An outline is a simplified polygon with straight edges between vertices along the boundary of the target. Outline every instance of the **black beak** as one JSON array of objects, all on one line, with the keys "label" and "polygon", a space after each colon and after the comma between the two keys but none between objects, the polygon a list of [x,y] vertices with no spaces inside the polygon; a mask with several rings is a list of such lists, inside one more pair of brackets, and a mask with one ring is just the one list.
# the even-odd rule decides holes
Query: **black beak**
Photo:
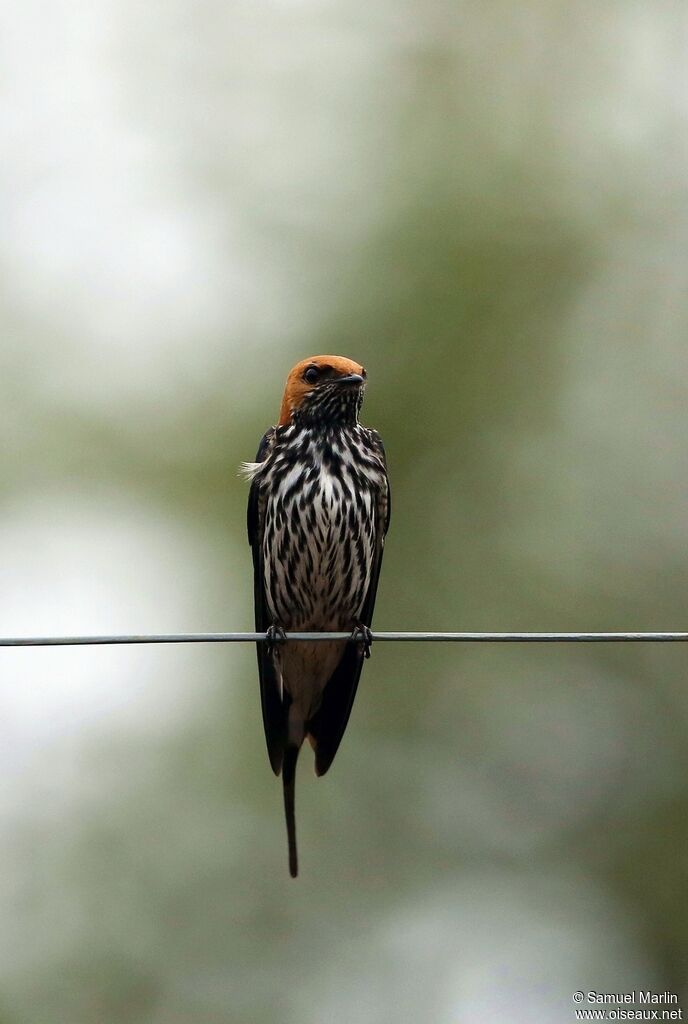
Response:
[{"label": "black beak", "polygon": [[349,373],[351,374],[344,375],[337,378],[337,384],[352,385],[358,386],[364,383],[364,378],[362,375],[355,373]]}]

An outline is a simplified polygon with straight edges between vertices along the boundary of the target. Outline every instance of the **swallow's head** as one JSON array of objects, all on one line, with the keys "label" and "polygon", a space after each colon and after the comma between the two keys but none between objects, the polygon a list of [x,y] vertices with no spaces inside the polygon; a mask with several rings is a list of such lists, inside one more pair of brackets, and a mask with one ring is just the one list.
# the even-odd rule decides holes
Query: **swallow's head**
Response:
[{"label": "swallow's head", "polygon": [[301,360],[290,372],[287,378],[280,414],[279,425],[284,426],[294,422],[329,424],[356,422],[363,399],[366,377],[366,371],[361,365],[345,357],[330,355],[320,355]]}]

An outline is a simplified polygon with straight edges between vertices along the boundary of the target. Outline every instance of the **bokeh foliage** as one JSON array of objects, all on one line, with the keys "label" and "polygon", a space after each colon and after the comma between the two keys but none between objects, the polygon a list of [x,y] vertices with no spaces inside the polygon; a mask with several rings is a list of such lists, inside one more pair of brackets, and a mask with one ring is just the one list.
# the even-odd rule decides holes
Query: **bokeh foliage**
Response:
[{"label": "bokeh foliage", "polygon": [[[14,145],[4,173],[2,402],[6,423],[3,451],[3,633],[250,629],[252,572],[244,534],[245,486],[235,474],[275,416],[288,367],[310,352],[339,352],[364,362],[370,379],[364,419],[384,435],[393,482],[393,517],[375,621],[379,629],[681,629],[688,572],[686,511],[686,124],[685,15],[680,4],[376,5],[305,5],[64,3],[53,26],[8,6],[13,33],[3,120]],[[304,756],[296,792],[303,877],[289,882],[279,786],[269,770],[260,721],[254,653],[246,647],[2,654],[6,796],[2,803],[2,1024],[231,1024],[244,1021],[479,1022],[569,1020],[573,990],[686,989],[686,651],[668,646],[449,647],[380,645],[367,667],[348,732],[331,774],[316,783]]]}]

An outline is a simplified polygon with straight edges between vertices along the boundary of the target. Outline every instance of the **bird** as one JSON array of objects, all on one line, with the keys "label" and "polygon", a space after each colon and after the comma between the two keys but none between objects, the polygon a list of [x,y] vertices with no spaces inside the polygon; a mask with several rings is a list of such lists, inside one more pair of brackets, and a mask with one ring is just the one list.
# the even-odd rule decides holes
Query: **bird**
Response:
[{"label": "bird", "polygon": [[[250,481],[247,515],[248,539],[253,555],[255,627],[267,640],[256,643],[263,723],[270,763],[275,775],[282,775],[290,876],[298,877],[295,813],[295,774],[298,755],[306,738],[313,749],[316,776],[325,775],[335,757],[348,721],[365,658],[370,656],[372,618],[391,507],[386,455],[380,434],[358,422],[368,375],[363,366],[347,357],[320,354],[297,362],[287,376],[278,422],[264,433],[254,463],[242,463],[242,472]],[[349,639],[315,642],[287,640],[287,632],[350,632]]]}]

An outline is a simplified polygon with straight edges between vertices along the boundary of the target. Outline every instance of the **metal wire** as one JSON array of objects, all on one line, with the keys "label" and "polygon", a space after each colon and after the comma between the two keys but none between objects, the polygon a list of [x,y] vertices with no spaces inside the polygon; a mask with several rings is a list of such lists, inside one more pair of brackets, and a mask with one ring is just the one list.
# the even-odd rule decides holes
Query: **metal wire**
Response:
[{"label": "metal wire", "polygon": [[[644,632],[373,632],[373,640],[377,642],[541,643],[642,642],[688,642],[688,632],[668,631]],[[228,633],[191,633],[169,634],[0,638],[0,647],[22,647],[202,643],[224,643],[267,642],[266,633],[244,632]],[[287,634],[288,641],[315,642],[351,639],[351,632],[297,632]]]}]

